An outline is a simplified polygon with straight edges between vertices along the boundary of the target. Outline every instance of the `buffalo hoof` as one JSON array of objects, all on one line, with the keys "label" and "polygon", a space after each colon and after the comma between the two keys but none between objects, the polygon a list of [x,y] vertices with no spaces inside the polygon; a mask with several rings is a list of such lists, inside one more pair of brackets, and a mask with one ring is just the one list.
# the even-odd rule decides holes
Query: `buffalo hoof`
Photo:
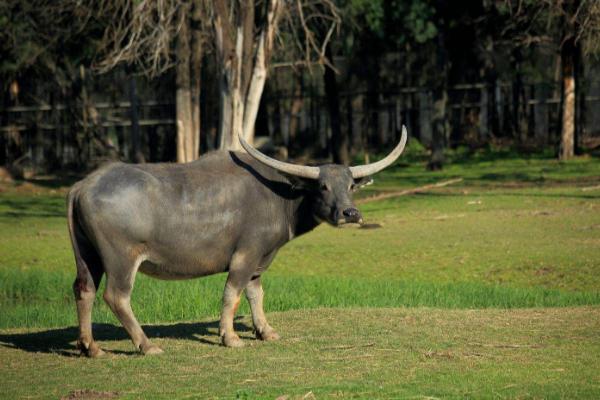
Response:
[{"label": "buffalo hoof", "polygon": [[236,335],[227,335],[222,337],[222,344],[227,347],[236,348],[244,347],[244,342]]},{"label": "buffalo hoof", "polygon": [[99,347],[97,343],[92,341],[89,345],[86,346],[83,342],[79,341],[77,343],[77,347],[81,352],[81,354],[87,356],[85,357],[93,358],[100,357],[106,354],[105,353],[100,347]]},{"label": "buffalo hoof", "polygon": [[141,349],[142,354],[147,355],[153,355],[162,354],[164,351],[159,347],[153,344],[148,344],[150,345],[144,346]]},{"label": "buffalo hoof", "polygon": [[279,340],[280,336],[276,331],[271,328],[262,332],[257,330],[256,335],[257,339],[265,341],[272,341]]}]

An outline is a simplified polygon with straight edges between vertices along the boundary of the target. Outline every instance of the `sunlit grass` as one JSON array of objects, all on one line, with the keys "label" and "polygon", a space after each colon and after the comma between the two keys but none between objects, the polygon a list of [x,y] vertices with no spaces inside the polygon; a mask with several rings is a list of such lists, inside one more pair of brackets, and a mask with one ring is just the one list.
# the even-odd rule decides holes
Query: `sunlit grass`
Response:
[{"label": "sunlit grass", "polygon": [[462,183],[426,193],[361,205],[366,221],[383,225],[378,229],[337,229],[325,225],[283,247],[264,278],[267,317],[283,338],[279,343],[264,343],[253,340],[248,308],[243,301],[235,327],[248,347],[232,351],[218,345],[218,315],[225,274],[189,281],[166,282],[139,275],[133,293],[133,308],[149,337],[167,351],[160,357],[137,357],[126,333],[99,297],[94,309],[94,336],[108,353],[104,359],[75,358],[76,318],[71,285],[76,272],[66,226],[63,190],[51,183],[50,190],[28,184],[0,186],[0,277],[0,398],[60,398],[80,389],[104,398],[225,398],[250,399],[381,398],[599,398],[600,313],[600,189],[600,161],[586,158],[564,163],[537,156],[522,160],[509,153],[477,153],[467,156],[459,151],[451,156],[458,162],[437,173],[426,172],[419,154],[408,157],[413,163],[386,171],[361,196],[423,185],[460,176]]},{"label": "sunlit grass", "polygon": [[146,333],[167,352],[157,357],[136,357],[131,342],[121,328],[104,324],[95,326],[96,338],[108,354],[100,359],[79,358],[73,344],[77,333],[75,328],[0,331],[0,373],[3,398],[58,399],[76,390],[93,390],[122,399],[224,398],[229,399],[272,399],[287,395],[289,399],[328,398],[394,399],[405,398],[578,398],[595,399],[599,397],[600,307],[578,307],[574,308],[457,310],[418,308],[364,308],[300,310],[269,314],[269,318],[283,336],[280,342],[258,342],[253,339],[250,319],[246,317],[236,320],[236,327],[247,347],[240,349],[229,349],[218,346],[218,324],[214,319],[145,326]]},{"label": "sunlit grass", "polygon": [[[561,164],[549,159],[509,159],[468,162],[449,166],[445,171],[432,174],[424,171],[422,165],[395,168],[381,175],[381,183],[372,186],[370,190],[391,190],[395,187],[411,187],[457,176],[466,179],[459,184],[427,193],[366,204],[361,207],[367,221],[381,223],[381,229],[337,229],[325,225],[285,246],[265,275],[266,303],[268,311],[282,311],[299,308],[372,306],[376,307],[425,306],[455,308],[557,306],[596,304],[600,303],[600,191],[581,188],[600,183],[600,162],[591,158]],[[45,192],[37,195],[23,194],[13,186],[0,199],[0,327],[37,326],[57,326],[76,323],[71,287],[75,271],[66,225],[63,195]],[[225,276],[220,275],[193,281],[162,282],[139,275],[133,294],[134,310],[142,322],[186,320],[217,315]],[[94,316],[96,321],[115,321],[106,306],[99,300]],[[538,182],[536,177],[542,172],[546,178]],[[510,178],[516,172],[525,176]]]}]

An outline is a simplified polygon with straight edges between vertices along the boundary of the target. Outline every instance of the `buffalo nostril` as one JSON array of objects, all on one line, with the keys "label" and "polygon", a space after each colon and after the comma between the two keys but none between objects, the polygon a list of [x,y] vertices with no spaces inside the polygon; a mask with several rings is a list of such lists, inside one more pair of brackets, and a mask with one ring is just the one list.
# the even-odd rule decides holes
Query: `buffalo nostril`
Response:
[{"label": "buffalo nostril", "polygon": [[359,211],[355,208],[348,208],[343,211],[343,215],[346,217],[356,217],[360,215]]}]

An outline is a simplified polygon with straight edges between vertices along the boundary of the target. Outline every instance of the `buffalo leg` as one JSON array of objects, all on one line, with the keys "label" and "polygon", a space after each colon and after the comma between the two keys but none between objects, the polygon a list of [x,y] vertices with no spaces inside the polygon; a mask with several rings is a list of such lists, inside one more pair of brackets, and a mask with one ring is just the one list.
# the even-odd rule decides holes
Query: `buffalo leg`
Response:
[{"label": "buffalo leg", "polygon": [[104,299],[130,336],[136,349],[140,351],[144,354],[159,354],[163,352],[159,347],[151,343],[143,331],[132,310],[130,301],[135,275],[137,267],[130,266],[112,270],[117,264],[111,264],[112,274],[107,270],[107,283],[104,295]]},{"label": "buffalo leg", "polygon": [[96,294],[102,275],[102,268],[100,264],[88,266],[82,259],[77,262],[82,263],[81,268],[85,272],[85,276],[76,278],[73,287],[76,302],[79,325],[79,337],[77,342],[77,346],[81,352],[89,357],[97,357],[105,354],[93,339],[91,317],[93,304],[95,300]]},{"label": "buffalo leg", "polygon": [[264,292],[262,286],[260,276],[251,280],[247,285],[245,294],[251,308],[254,328],[258,339],[267,341],[276,340],[280,338],[273,328],[269,325],[264,314],[263,303]]},{"label": "buffalo leg", "polygon": [[242,292],[249,282],[254,270],[247,261],[248,257],[238,253],[232,257],[230,268],[223,295],[223,302],[219,330],[219,335],[224,346],[231,347],[242,347],[244,344],[234,330],[233,324],[233,320],[239,304]]}]

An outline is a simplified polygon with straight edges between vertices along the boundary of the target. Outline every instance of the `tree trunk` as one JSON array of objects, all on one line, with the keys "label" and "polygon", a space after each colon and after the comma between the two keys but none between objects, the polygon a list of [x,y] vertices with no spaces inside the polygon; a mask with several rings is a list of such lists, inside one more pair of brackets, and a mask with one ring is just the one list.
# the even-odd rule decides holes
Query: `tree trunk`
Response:
[{"label": "tree trunk", "polygon": [[136,163],[144,163],[145,159],[142,151],[141,150],[141,138],[139,122],[139,99],[137,93],[137,87],[135,77],[131,74],[128,79],[128,83],[130,106],[131,133],[132,143],[130,156],[129,159]]},{"label": "tree trunk", "polygon": [[586,123],[585,125],[587,109],[586,95],[588,88],[584,83],[585,76],[584,59],[581,46],[576,46],[575,63],[575,71],[574,73],[576,85],[575,96],[575,110],[576,108],[575,121],[574,148],[574,154],[577,155],[581,154],[581,149],[582,139],[586,133]]},{"label": "tree trunk", "polygon": [[512,124],[513,138],[520,144],[527,136],[527,106],[524,92],[523,71],[523,56],[520,48],[516,48],[513,54],[514,60],[513,67],[516,72],[515,78],[513,82],[513,90],[512,94],[513,100],[513,116]]},{"label": "tree trunk", "polygon": [[193,148],[194,144],[193,139],[192,96],[190,73],[190,33],[189,20],[187,16],[189,9],[186,7],[181,7],[180,12],[184,14],[184,22],[181,27],[177,40],[176,49],[176,110],[177,132],[177,163],[184,163],[192,160]]},{"label": "tree trunk", "polygon": [[79,109],[81,113],[79,122],[79,126],[81,129],[81,134],[79,137],[79,141],[80,151],[78,153],[81,167],[87,168],[90,160],[90,139],[88,119],[88,108],[87,77],[86,71],[84,66],[80,64],[79,70],[80,76]]},{"label": "tree trunk", "polygon": [[422,145],[429,148],[432,144],[432,122],[431,115],[432,107],[431,92],[428,90],[421,90],[418,92],[419,110],[419,138]]},{"label": "tree trunk", "polygon": [[201,0],[194,0],[192,15],[191,56],[190,70],[191,78],[191,109],[192,123],[191,142],[189,158],[191,161],[199,158],[201,133],[201,101],[200,97],[201,93],[202,74],[203,42],[201,26],[203,16],[202,11]]},{"label": "tree trunk", "polygon": [[[325,91],[330,118],[331,134],[330,148],[334,163],[338,164],[349,165],[348,142],[348,137],[346,132],[342,132],[341,123],[339,97],[339,90],[334,70],[328,65],[324,65],[325,70],[323,75],[324,81]],[[326,50],[326,57],[333,63],[333,58],[329,46]]]},{"label": "tree trunk", "polygon": [[485,143],[488,141],[489,131],[489,99],[489,91],[487,86],[480,89],[480,101],[479,128],[479,136],[477,139],[477,144]]},{"label": "tree trunk", "polygon": [[302,109],[304,101],[303,100],[303,79],[302,70],[292,71],[294,78],[294,83],[293,96],[290,109],[289,136],[290,142],[293,143],[297,136],[299,128],[300,123],[300,113]]},{"label": "tree trunk", "polygon": [[258,41],[256,54],[249,84],[247,91],[241,94],[242,99],[239,100],[244,103],[240,105],[241,109],[240,113],[241,121],[241,131],[246,141],[252,143],[254,136],[255,123],[267,75],[267,68],[265,50],[265,33],[262,32]]},{"label": "tree trunk", "polygon": [[[52,150],[49,157],[49,171],[53,171],[59,169],[62,158],[61,138],[62,134],[61,134],[60,111],[58,110],[58,106],[60,95],[60,90],[53,90],[50,94],[50,103],[51,107],[50,118],[51,123],[54,127],[54,134],[52,142]],[[0,160],[0,165],[3,165],[1,158]]]},{"label": "tree trunk", "polygon": [[548,143],[548,106],[547,101],[549,93],[549,88],[544,84],[538,84],[535,88],[535,98],[536,102],[534,110],[534,119],[535,131],[534,135],[536,143],[540,148],[544,148]]},{"label": "tree trunk", "polygon": [[[241,68],[239,66],[242,60],[240,60],[243,48],[243,30],[233,26],[230,21],[230,3],[225,0],[217,0],[214,5],[215,11],[214,26],[216,38],[216,56],[219,69],[219,95],[220,99],[219,110],[219,149],[239,150],[239,144],[235,137],[239,131],[234,120],[241,112],[236,108],[240,105],[239,92]],[[244,18],[238,18],[238,21],[244,21]]]},{"label": "tree trunk", "polygon": [[214,2],[215,11],[214,26],[215,30],[217,50],[217,62],[220,67],[220,77],[219,81],[220,103],[219,145],[220,149],[242,150],[238,138],[240,134],[249,142],[253,142],[254,132],[254,127],[267,74],[267,67],[274,39],[275,32],[281,8],[280,0],[270,0],[266,6],[265,18],[256,37],[252,33],[254,29],[254,1],[244,3],[239,12],[236,26],[232,25],[229,17],[232,13],[228,0],[218,0]]},{"label": "tree trunk", "polygon": [[374,59],[367,63],[372,78],[367,80],[366,105],[365,110],[366,114],[364,132],[365,130],[364,150],[368,153],[368,147],[371,143],[382,144],[377,142],[379,130],[379,114],[380,100],[379,96],[380,90],[379,86],[380,78],[380,69],[381,67],[379,55],[374,55]]},{"label": "tree trunk", "polygon": [[432,134],[431,156],[428,165],[428,169],[433,170],[441,170],[445,161],[444,151],[447,146],[447,133],[448,129],[447,112],[447,104],[448,100],[447,89],[444,87],[438,87],[433,93]]},{"label": "tree trunk", "polygon": [[562,120],[561,139],[559,159],[564,160],[571,159],[574,155],[575,123],[576,110],[575,106],[576,100],[575,92],[576,88],[575,71],[575,63],[576,45],[574,36],[564,41],[561,49],[562,71],[562,93],[563,97],[562,108]]},{"label": "tree trunk", "polygon": [[448,136],[448,121],[447,110],[448,94],[447,90],[448,82],[448,58],[445,49],[445,43],[442,33],[438,37],[438,45],[436,51],[436,63],[439,74],[434,83],[434,88],[432,91],[433,102],[432,119],[432,132],[431,155],[427,168],[431,170],[437,170],[442,169],[445,159],[444,151],[447,146]]}]

